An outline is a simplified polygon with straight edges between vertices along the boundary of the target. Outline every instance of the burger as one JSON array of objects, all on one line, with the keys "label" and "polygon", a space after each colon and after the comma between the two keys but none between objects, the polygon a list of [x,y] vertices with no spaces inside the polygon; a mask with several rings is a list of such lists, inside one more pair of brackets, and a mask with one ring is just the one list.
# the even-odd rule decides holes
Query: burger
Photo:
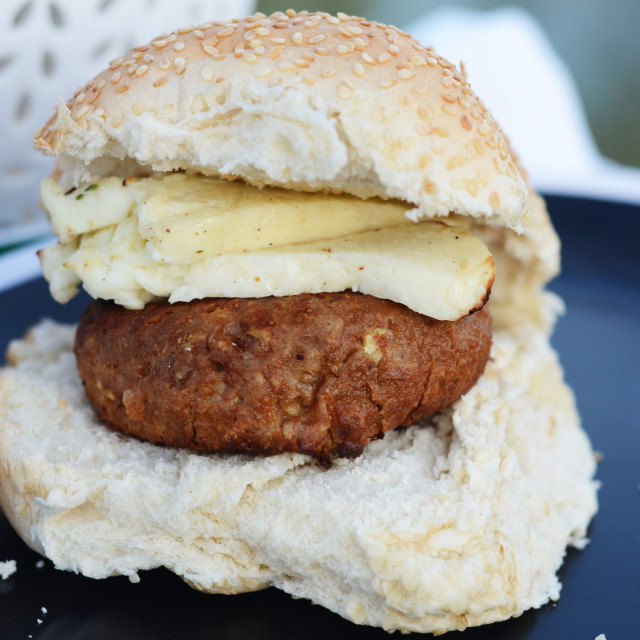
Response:
[{"label": "burger", "polygon": [[360,623],[401,631],[442,632],[506,619],[559,597],[558,570],[568,545],[581,546],[596,506],[593,454],[549,338],[562,302],[544,287],[559,270],[559,244],[541,198],[534,192],[501,131],[457,67],[395,27],[348,16],[290,11],[180,29],[132,50],[76,92],[35,135],[36,149],[58,158],[55,172],[42,183],[42,202],[60,242],[39,254],[54,299],[64,304],[82,286],[93,298],[76,328],[45,321],[11,345],[0,381],[0,500],[5,513],[25,542],[62,568],[100,579],[119,573],[137,581],[139,571],[165,566],[202,592],[232,594],[275,586]]}]

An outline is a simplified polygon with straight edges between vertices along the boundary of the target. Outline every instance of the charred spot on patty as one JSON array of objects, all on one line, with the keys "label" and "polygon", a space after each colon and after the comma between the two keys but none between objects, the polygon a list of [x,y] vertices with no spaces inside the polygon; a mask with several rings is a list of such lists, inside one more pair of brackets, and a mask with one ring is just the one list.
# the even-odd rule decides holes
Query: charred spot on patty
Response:
[{"label": "charred spot on patty", "polygon": [[400,426],[405,426],[448,407],[474,385],[487,363],[491,342],[491,319],[487,308],[454,322],[436,320],[417,313],[400,304],[357,293],[345,292],[250,299],[205,299],[182,303],[155,302],[133,312],[106,301],[93,301],[82,316],[77,332],[75,352],[87,395],[102,420],[113,429],[151,442],[205,451],[242,452],[260,456],[299,451],[326,463],[333,457],[357,457],[369,442]]}]

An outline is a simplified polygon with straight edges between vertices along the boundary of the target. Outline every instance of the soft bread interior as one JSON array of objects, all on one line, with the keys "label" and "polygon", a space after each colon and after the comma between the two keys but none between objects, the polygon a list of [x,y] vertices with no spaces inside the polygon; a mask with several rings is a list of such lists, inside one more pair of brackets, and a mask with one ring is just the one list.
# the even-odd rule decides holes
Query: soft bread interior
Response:
[{"label": "soft bread interior", "polygon": [[584,545],[587,524],[596,510],[595,462],[556,357],[543,332],[529,328],[518,335],[497,331],[488,369],[474,389],[427,425],[390,432],[384,440],[371,443],[358,460],[338,461],[326,471],[302,455],[287,454],[268,458],[196,454],[121,438],[98,422],[84,396],[72,354],[73,328],[45,322],[9,349],[12,365],[0,373],[0,504],[25,541],[57,565],[98,579],[120,573],[136,578],[139,571],[164,565],[200,590],[227,594],[273,586],[320,604],[353,621],[394,629],[425,632],[458,629],[508,618],[558,597],[561,588],[556,575],[568,545]]}]

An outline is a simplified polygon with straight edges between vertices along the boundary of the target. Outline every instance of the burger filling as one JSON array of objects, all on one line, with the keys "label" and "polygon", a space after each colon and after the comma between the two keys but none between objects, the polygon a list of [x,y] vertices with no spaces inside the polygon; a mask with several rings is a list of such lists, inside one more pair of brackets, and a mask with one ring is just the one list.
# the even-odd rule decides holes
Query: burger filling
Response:
[{"label": "burger filling", "polygon": [[284,296],[319,292],[357,291],[398,302],[419,313],[440,320],[456,320],[483,306],[494,279],[493,259],[487,247],[471,233],[462,217],[454,216],[414,222],[409,205],[400,201],[364,200],[341,194],[311,194],[272,188],[259,189],[242,183],[178,173],[122,181],[114,176],[67,191],[52,179],[43,181],[42,199],[60,243],[41,252],[41,262],[54,299],[66,303],[76,292],[79,283],[95,298],[110,299],[128,309],[139,309],[158,297],[174,302],[213,297],[243,297]]},{"label": "burger filling", "polygon": [[104,422],[114,429],[153,442],[201,450],[269,455],[284,452],[302,452],[328,464],[334,456],[357,457],[369,441],[446,408],[472,387],[484,370],[491,344],[491,318],[484,306],[494,279],[493,259],[488,249],[458,216],[417,221],[406,203],[331,194],[309,194],[181,173],[123,180],[113,176],[67,191],[50,178],[43,183],[42,198],[60,242],[39,255],[54,298],[64,303],[74,295],[80,282],[95,299],[80,320],[76,342],[78,367],[89,399]]}]

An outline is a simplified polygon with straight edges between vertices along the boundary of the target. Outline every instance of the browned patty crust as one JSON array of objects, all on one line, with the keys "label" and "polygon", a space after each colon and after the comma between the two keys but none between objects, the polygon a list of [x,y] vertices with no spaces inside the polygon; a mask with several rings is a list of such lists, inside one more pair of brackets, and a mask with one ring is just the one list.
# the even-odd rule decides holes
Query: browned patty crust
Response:
[{"label": "browned patty crust", "polygon": [[134,312],[105,301],[92,302],[81,318],[76,339],[76,357],[87,395],[104,421],[114,429],[156,443],[201,450],[271,455],[287,451],[306,453],[327,463],[332,456],[351,457],[359,456],[369,441],[445,408],[470,389],[484,370],[491,343],[491,318],[486,309],[454,322],[434,320],[393,302],[355,293],[348,292],[253,299],[206,299],[183,303],[156,302]]}]

